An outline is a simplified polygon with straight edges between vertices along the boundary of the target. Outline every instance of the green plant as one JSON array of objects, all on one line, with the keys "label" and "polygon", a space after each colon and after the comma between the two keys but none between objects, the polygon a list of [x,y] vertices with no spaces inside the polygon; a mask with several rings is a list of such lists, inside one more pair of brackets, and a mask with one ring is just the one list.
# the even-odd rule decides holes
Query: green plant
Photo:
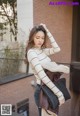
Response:
[{"label": "green plant", "polygon": [[14,75],[12,74],[20,73],[18,72],[21,61],[20,58],[21,60],[22,53],[19,52],[19,49],[15,50],[9,49],[7,46],[6,49],[4,51],[4,59],[0,62],[1,66],[0,75],[2,77],[9,75]]}]

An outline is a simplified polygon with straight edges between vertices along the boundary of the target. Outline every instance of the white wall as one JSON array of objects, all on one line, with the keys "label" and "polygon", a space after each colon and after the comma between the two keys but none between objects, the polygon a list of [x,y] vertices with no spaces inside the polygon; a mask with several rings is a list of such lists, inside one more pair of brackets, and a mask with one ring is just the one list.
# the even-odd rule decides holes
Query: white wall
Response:
[{"label": "white wall", "polygon": [[23,42],[25,44],[26,39],[27,39],[29,34],[29,30],[33,27],[33,0],[17,0],[17,8],[18,22],[18,40],[19,42]]},{"label": "white wall", "polygon": [[[33,26],[33,0],[17,0],[17,10],[18,24],[18,34],[17,38],[19,43],[25,45],[26,45],[26,42],[28,39],[29,32],[30,30]],[[23,72],[26,72],[26,66],[23,61],[22,65],[21,65],[19,70]],[[24,54],[23,57],[24,59]]]}]

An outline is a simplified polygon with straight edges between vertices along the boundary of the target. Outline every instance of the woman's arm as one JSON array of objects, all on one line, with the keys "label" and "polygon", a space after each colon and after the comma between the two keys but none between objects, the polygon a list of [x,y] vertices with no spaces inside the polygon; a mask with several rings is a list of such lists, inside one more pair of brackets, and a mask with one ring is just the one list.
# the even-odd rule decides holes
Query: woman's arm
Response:
[{"label": "woman's arm", "polygon": [[55,40],[53,36],[47,28],[45,24],[41,24],[45,29],[47,33],[47,34],[52,46],[52,48],[48,48],[44,49],[44,51],[47,55],[51,55],[56,53],[60,51],[60,48]]},{"label": "woman's arm", "polygon": [[28,58],[28,60],[32,65],[37,73],[38,76],[46,85],[47,86],[51,89],[58,98],[60,103],[61,105],[63,100],[64,102],[64,97],[62,93],[52,82],[48,77],[44,71],[37,57],[37,55],[34,50],[29,50],[27,54]]}]

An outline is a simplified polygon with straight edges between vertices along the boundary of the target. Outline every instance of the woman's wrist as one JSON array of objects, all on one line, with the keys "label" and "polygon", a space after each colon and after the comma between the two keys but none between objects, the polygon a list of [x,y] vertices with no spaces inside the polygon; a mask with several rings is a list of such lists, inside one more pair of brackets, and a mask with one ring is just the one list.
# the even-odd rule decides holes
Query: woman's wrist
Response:
[{"label": "woman's wrist", "polygon": [[48,35],[49,31],[46,26],[45,29]]},{"label": "woman's wrist", "polygon": [[56,95],[60,100],[62,96],[63,98],[63,94],[60,90],[57,95],[56,93]]},{"label": "woman's wrist", "polygon": [[62,96],[58,98],[59,102],[59,105],[62,105],[65,101],[65,99],[63,95]]}]

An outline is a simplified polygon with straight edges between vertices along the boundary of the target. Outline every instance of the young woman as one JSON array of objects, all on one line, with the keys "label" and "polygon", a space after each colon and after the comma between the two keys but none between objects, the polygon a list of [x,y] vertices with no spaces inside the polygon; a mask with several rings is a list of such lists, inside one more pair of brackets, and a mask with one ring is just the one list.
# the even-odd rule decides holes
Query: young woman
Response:
[{"label": "young woman", "polygon": [[[35,99],[35,101],[38,107],[39,107],[39,94],[40,90],[39,86],[41,83],[41,81],[49,87],[54,94],[58,97],[59,103],[60,105],[64,103],[65,101],[63,94],[52,82],[46,74],[44,70],[45,69],[46,69],[52,72],[58,72],[69,73],[69,67],[68,67],[64,65],[58,64],[50,59],[49,56],[50,55],[54,54],[60,51],[60,48],[56,42],[54,38],[47,28],[45,24],[41,24],[38,26],[33,27],[30,33],[29,38],[28,44],[26,50],[26,56],[27,60],[29,63],[31,67],[36,78],[37,87],[34,95]],[[46,48],[46,44],[47,38],[50,40],[52,47],[50,48]],[[43,108],[41,111],[41,116],[49,116]],[[52,115],[50,116],[57,116],[57,114],[50,111],[49,111]]]}]

